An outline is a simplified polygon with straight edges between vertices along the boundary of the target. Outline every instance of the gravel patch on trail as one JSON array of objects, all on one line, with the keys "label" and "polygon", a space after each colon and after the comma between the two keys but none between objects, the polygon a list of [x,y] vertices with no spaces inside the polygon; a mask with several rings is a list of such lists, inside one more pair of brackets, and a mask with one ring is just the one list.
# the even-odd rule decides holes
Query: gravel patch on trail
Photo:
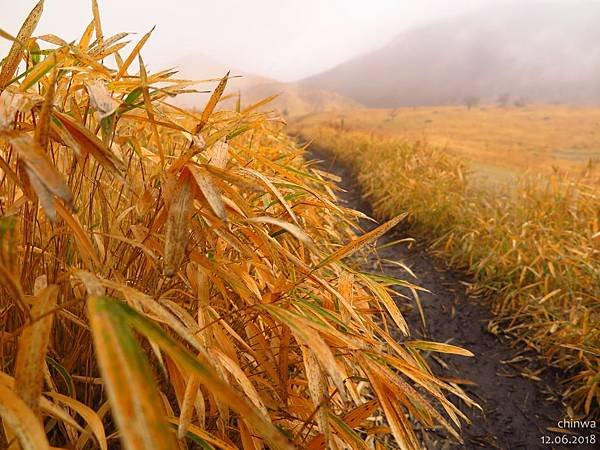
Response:
[{"label": "gravel patch on trail", "polygon": [[[449,343],[469,349],[475,354],[474,358],[436,354],[429,356],[431,368],[440,376],[472,381],[460,386],[483,407],[483,412],[460,405],[472,422],[463,426],[464,445],[449,441],[442,434],[430,433],[424,445],[432,449],[505,449],[598,448],[593,446],[567,446],[542,443],[542,436],[561,436],[547,430],[549,426],[556,428],[564,413],[564,406],[558,400],[558,373],[550,369],[543,371],[533,353],[500,333],[490,333],[488,325],[493,317],[488,307],[489,299],[470,297],[466,291],[467,279],[463,274],[444,268],[429,254],[425,245],[417,241],[412,247],[402,244],[384,248],[366,263],[365,270],[384,273],[413,282],[429,291],[419,295],[427,322],[424,330],[415,302],[398,297],[398,302],[410,327],[413,338]],[[307,159],[316,159],[318,167],[342,178],[340,185],[346,192],[337,193],[342,204],[370,215],[371,209],[361,197],[358,183],[349,168],[333,160],[327,153],[311,148],[306,155]],[[379,245],[410,236],[409,232],[397,230],[378,240]],[[410,268],[417,277],[416,281],[403,269],[384,260],[400,261]],[[366,231],[374,226],[365,220],[361,225]],[[411,292],[401,292],[409,297]]]}]

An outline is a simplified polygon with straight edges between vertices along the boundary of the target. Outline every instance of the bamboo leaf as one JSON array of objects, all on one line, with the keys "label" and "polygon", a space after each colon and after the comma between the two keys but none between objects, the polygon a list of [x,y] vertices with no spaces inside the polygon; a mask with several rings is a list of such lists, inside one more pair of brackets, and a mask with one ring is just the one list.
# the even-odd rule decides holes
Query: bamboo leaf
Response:
[{"label": "bamboo leaf", "polygon": [[11,133],[6,135],[10,143],[14,147],[25,164],[26,169],[35,190],[50,219],[54,221],[56,219],[55,210],[53,204],[52,195],[56,196],[63,200],[68,207],[72,208],[73,197],[70,190],[63,178],[53,165],[39,144],[30,135],[22,133]]},{"label": "bamboo leaf", "polygon": [[11,431],[15,433],[22,450],[49,450],[50,447],[43,428],[42,424],[38,419],[33,411],[10,389],[3,384],[0,384],[0,416],[5,424]]},{"label": "bamboo leaf", "polygon": [[196,124],[195,134],[199,134],[200,132],[208,122],[210,116],[214,110],[220,99],[226,87],[230,72],[228,71],[226,75],[222,78],[216,88],[213,92],[208,102],[203,111],[200,119],[197,125]]},{"label": "bamboo leaf", "polygon": [[48,392],[46,395],[64,404],[78,413],[85,421],[89,426],[100,447],[101,450],[107,450],[108,448],[104,429],[102,421],[94,411],[84,404],[68,396],[55,392]]},{"label": "bamboo leaf", "polygon": [[22,56],[23,52],[25,49],[21,43],[27,42],[31,36],[38,23],[43,10],[44,1],[40,0],[31,11],[20,29],[0,71],[0,91],[8,85],[16,71]]},{"label": "bamboo leaf", "polygon": [[103,34],[102,30],[99,10],[97,0],[92,0],[92,4],[93,20],[95,31],[96,39],[99,44],[102,44],[103,40]]},{"label": "bamboo leaf", "polygon": [[298,226],[290,223],[283,220],[268,216],[262,216],[260,217],[255,217],[246,219],[247,222],[254,223],[263,223],[275,225],[282,228],[287,231],[300,241],[312,247],[314,244],[311,238]]},{"label": "bamboo leaf", "polygon": [[[127,360],[123,358],[120,340],[130,352],[127,356],[136,360],[129,359],[130,364],[135,362],[137,368],[141,368],[146,364],[140,362],[143,358],[130,331],[126,329],[128,324],[154,342],[166,353],[176,360],[178,364],[199,378],[202,383],[223,402],[236,411],[247,420],[255,432],[265,439],[273,448],[290,449],[294,448],[281,432],[265,419],[263,415],[220,378],[210,367],[201,362],[181,347],[158,327],[126,305],[113,299],[105,297],[95,297],[88,303],[93,329],[96,328],[95,341],[100,348],[102,353],[99,357],[101,364],[106,364],[106,376],[115,378],[109,382],[117,382],[118,366],[122,370],[128,365]],[[131,397],[125,392],[112,392],[113,402],[120,400],[128,401],[127,397]],[[144,386],[151,381],[139,379],[140,385]],[[119,335],[119,341],[109,338],[109,335]],[[135,449],[138,447],[128,447],[129,450]],[[128,422],[118,421],[124,425]],[[147,400],[148,392],[143,399]],[[129,422],[130,429],[133,422]],[[109,365],[109,360],[114,362]]]},{"label": "bamboo leaf", "polygon": [[174,434],[169,428],[164,411],[156,406],[161,404],[158,391],[150,369],[128,324],[110,310],[111,301],[104,297],[91,297],[88,301],[88,311],[96,353],[115,420],[119,428],[121,441],[127,450],[178,450]]},{"label": "bamboo leaf", "polygon": [[184,171],[180,176],[168,207],[168,213],[166,222],[164,256],[165,261],[163,271],[166,276],[172,277],[179,269],[183,260],[188,239],[189,227],[189,222],[191,217],[193,197],[189,177]]},{"label": "bamboo leaf", "polygon": [[405,345],[412,348],[416,348],[421,350],[432,351],[441,353],[454,354],[464,356],[472,357],[475,355],[468,350],[453,345],[442,343],[424,341],[416,340],[405,342]]},{"label": "bamboo leaf", "polygon": [[39,415],[38,407],[42,391],[45,363],[45,358],[51,330],[53,315],[47,313],[51,311],[56,304],[58,295],[58,286],[50,285],[36,296],[32,312],[34,323],[24,329],[20,337],[15,366],[15,391],[25,403],[35,414]]},{"label": "bamboo leaf", "polygon": [[375,241],[388,231],[398,224],[402,220],[407,217],[406,213],[397,216],[369,232],[350,242],[326,258],[317,265],[317,269],[331,263],[342,259],[349,256],[353,253],[366,245]]},{"label": "bamboo leaf", "polygon": [[215,214],[218,217],[222,220],[226,220],[227,218],[225,207],[223,200],[219,191],[211,178],[210,173],[202,168],[191,164],[187,164],[186,167],[192,175],[196,183]]},{"label": "bamboo leaf", "polygon": [[94,134],[71,117],[61,112],[55,111],[53,115],[57,118],[74,140],[79,144],[80,148],[84,149],[92,154],[105,169],[119,179],[123,179],[124,164],[113,152],[109,150],[101,140]]},{"label": "bamboo leaf", "polygon": [[121,65],[117,73],[114,78],[115,81],[117,81],[126,74],[127,70],[131,64],[138,55],[141,49],[145,44],[151,35],[155,28],[154,26],[149,32],[144,35],[136,45],[130,54]]}]

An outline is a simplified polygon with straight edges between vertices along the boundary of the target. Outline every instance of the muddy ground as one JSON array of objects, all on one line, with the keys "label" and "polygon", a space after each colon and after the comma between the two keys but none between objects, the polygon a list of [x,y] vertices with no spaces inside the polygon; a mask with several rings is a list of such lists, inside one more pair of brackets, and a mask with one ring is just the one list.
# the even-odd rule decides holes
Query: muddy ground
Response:
[{"label": "muddy ground", "polygon": [[[450,441],[441,433],[431,432],[424,445],[432,449],[458,448],[473,449],[501,449],[600,448],[582,445],[576,446],[542,444],[542,435],[553,437],[561,435],[549,431],[547,427],[556,427],[559,420],[564,417],[564,406],[560,401],[559,372],[549,369],[537,374],[542,367],[533,353],[497,331],[492,334],[487,328],[493,317],[488,307],[491,299],[470,297],[466,291],[467,277],[459,272],[445,268],[429,254],[426,245],[418,240],[410,247],[403,244],[382,249],[377,257],[367,262],[365,270],[383,272],[392,276],[409,280],[431,292],[420,294],[427,326],[423,328],[416,305],[402,298],[398,299],[414,338],[424,338],[434,341],[450,343],[471,350],[476,356],[472,358],[436,354],[429,358],[432,369],[441,376],[471,380],[473,385],[463,384],[462,388],[483,407],[483,411],[461,407],[472,422],[463,426],[464,445]],[[316,159],[319,167],[341,177],[341,186],[346,192],[339,192],[340,203],[370,215],[370,207],[360,196],[359,186],[349,169],[324,152],[313,148],[307,155],[307,159]],[[409,230],[395,230],[379,240],[379,245],[401,238],[412,237]],[[384,259],[402,261],[415,273],[418,279],[414,280],[401,268],[392,264],[381,263]],[[366,221],[361,224],[366,231],[374,226]]]}]

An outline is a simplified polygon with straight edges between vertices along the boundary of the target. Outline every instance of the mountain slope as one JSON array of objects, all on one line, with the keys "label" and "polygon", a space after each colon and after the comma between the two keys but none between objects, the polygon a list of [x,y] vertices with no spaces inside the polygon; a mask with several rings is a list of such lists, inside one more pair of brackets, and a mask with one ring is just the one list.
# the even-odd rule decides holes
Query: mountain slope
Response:
[{"label": "mountain slope", "polygon": [[546,3],[493,8],[402,33],[385,47],[342,64],[330,70],[301,81],[301,86],[331,90],[354,99],[368,106],[381,107],[459,103],[469,96],[489,100],[504,94],[532,101],[581,103],[600,103],[600,28],[596,25],[600,14],[600,2],[584,1],[567,4]]},{"label": "mountain slope", "polygon": [[[276,110],[285,116],[293,117],[313,113],[335,111],[356,107],[358,103],[339,94],[316,88],[301,86],[294,83],[285,83],[229,67],[222,63],[204,55],[197,54],[187,56],[176,61],[171,65],[179,70],[178,78],[197,80],[219,79],[230,70],[232,78],[228,82],[225,96],[231,95],[230,99],[222,102],[222,106],[232,107],[237,100],[237,93],[241,94],[242,106],[248,106],[278,93],[279,96],[264,106],[262,110]],[[192,109],[202,109],[208,98],[208,94],[186,94],[173,99],[177,105]],[[216,85],[216,81],[198,84],[195,88],[199,90],[212,90]]]}]

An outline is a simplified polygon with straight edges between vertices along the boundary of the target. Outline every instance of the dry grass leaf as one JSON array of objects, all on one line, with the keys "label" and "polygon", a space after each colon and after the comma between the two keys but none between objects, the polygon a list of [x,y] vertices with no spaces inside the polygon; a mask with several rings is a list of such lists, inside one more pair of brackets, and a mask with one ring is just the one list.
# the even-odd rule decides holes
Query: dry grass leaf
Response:
[{"label": "dry grass leaf", "polygon": [[20,337],[15,366],[15,391],[25,403],[35,414],[39,414],[38,407],[42,391],[45,365],[45,357],[49,341],[53,315],[48,313],[56,306],[58,295],[58,286],[50,285],[37,294],[34,303],[31,314],[34,322],[23,330]]},{"label": "dry grass leaf", "polygon": [[189,176],[184,172],[180,176],[178,181],[174,189],[171,200],[168,206],[168,213],[165,228],[164,268],[163,270],[165,275],[171,277],[178,271],[185,255],[185,249],[187,244],[189,231],[189,222],[193,211],[193,194],[191,189]]},{"label": "dry grass leaf", "polygon": [[276,187],[269,179],[259,172],[251,169],[244,168],[240,172],[244,174],[252,177],[257,179],[266,186],[269,191],[272,192],[287,212],[292,220],[298,225],[298,220],[295,214],[291,208],[288,204],[284,197]]},{"label": "dry grass leaf", "polygon": [[100,265],[100,260],[92,243],[77,217],[69,212],[63,205],[58,202],[54,202],[54,207],[60,216],[70,229],[73,234],[79,250],[80,255],[88,268],[88,269],[92,270]]},{"label": "dry grass leaf", "polygon": [[20,30],[15,39],[0,71],[0,90],[4,89],[12,79],[16,71],[25,49],[21,44],[28,41],[36,27],[42,14],[44,1],[40,0],[31,11],[21,27]]},{"label": "dry grass leaf", "polygon": [[587,167],[585,173],[526,174],[513,180],[510,185],[500,182],[493,189],[481,188],[480,179],[467,172],[463,161],[431,146],[375,136],[361,131],[341,131],[323,123],[303,127],[304,136],[316,138],[317,146],[327,149],[354,169],[362,191],[373,206],[375,216],[380,218],[393,217],[405,211],[410,213],[407,220],[413,231],[430,243],[437,256],[472,275],[471,292],[490,298],[505,332],[513,334],[538,351],[544,360],[549,357],[553,364],[578,374],[566,380],[564,393],[573,408],[586,414],[597,410],[598,403],[590,393],[598,376],[598,350],[600,317],[596,307],[600,294],[600,286],[597,282],[598,247],[593,238],[599,230],[597,214],[600,196],[596,176]]},{"label": "dry grass leaf", "polygon": [[[141,353],[133,333],[125,323],[116,319],[106,308],[103,297],[93,297],[88,300],[88,307],[95,348],[102,372],[114,416],[121,433],[121,439],[127,450],[166,450],[178,448],[174,435],[170,430],[164,414],[157,406],[161,403],[152,373]],[[123,379],[127,379],[127,383],[122,383]]]},{"label": "dry grass leaf", "polygon": [[93,23],[95,31],[96,39],[99,44],[102,44],[103,40],[103,35],[101,23],[100,16],[97,0],[92,0]]},{"label": "dry grass leaf", "polygon": [[185,167],[191,174],[201,192],[215,214],[220,220],[226,220],[227,216],[225,206],[221,194],[213,181],[209,172],[203,168],[190,164]]},{"label": "dry grass leaf", "polygon": [[33,107],[32,97],[23,93],[13,92],[7,89],[0,93],[0,131],[7,131],[12,129],[15,122],[16,114],[20,112],[25,112]]},{"label": "dry grass leaf", "polygon": [[91,105],[98,113],[99,119],[101,120],[113,114],[119,106],[119,102],[112,97],[105,84],[102,80],[95,80],[85,84],[88,91]]},{"label": "dry grass leaf", "polygon": [[322,267],[334,261],[338,261],[349,256],[358,250],[375,241],[395,226],[402,220],[406,218],[407,213],[399,215],[379,226],[373,230],[363,235],[342,247],[319,263],[317,267]]},{"label": "dry grass leaf", "polygon": [[43,450],[50,449],[50,447],[42,425],[36,416],[27,405],[24,401],[19,398],[13,391],[4,385],[0,383],[0,415],[6,432],[7,427],[15,435],[20,445],[23,450]]},{"label": "dry grass leaf", "polygon": [[69,188],[63,178],[53,165],[41,147],[30,135],[22,133],[11,133],[6,136],[8,141],[13,146],[24,163],[30,181],[34,189],[48,216],[52,221],[56,221],[56,211],[54,207],[53,195],[63,200],[68,207],[72,208],[73,197]]},{"label": "dry grass leaf", "polygon": [[214,110],[220,99],[226,87],[230,72],[226,72],[228,73],[222,78],[217,86],[211,95],[203,111],[199,121],[196,126],[194,135],[198,135],[208,122],[210,116]]},{"label": "dry grass leaf", "polygon": [[417,348],[422,350],[439,352],[442,353],[453,354],[471,357],[475,356],[473,353],[467,350],[453,345],[442,343],[432,342],[426,341],[412,340],[414,341],[408,341],[406,345],[411,348]]},{"label": "dry grass leaf", "polygon": [[48,392],[46,395],[63,404],[75,411],[83,418],[90,428],[101,450],[107,450],[108,446],[102,421],[98,414],[86,405],[68,396],[55,392]]},{"label": "dry grass leaf", "polygon": [[181,405],[181,411],[179,419],[177,435],[180,440],[184,438],[187,433],[192,420],[194,409],[200,386],[200,382],[198,378],[192,375],[189,378],[187,382],[183,401]]},{"label": "dry grass leaf", "polygon": [[135,59],[138,55],[141,49],[145,44],[150,37],[155,27],[153,27],[149,32],[144,35],[136,45],[132,51],[122,64],[121,63],[117,73],[114,77],[114,81],[117,81],[127,73],[127,70],[131,64]]},{"label": "dry grass leaf", "polygon": [[55,70],[48,82],[43,104],[39,115],[36,130],[35,128],[34,138],[38,143],[40,145],[41,149],[45,151],[49,140],[50,128],[51,113],[55,97],[57,72]]},{"label": "dry grass leaf", "polygon": [[220,169],[225,169],[229,158],[229,144],[225,141],[221,140],[212,145],[208,151],[207,149],[207,156],[209,164]]},{"label": "dry grass leaf", "polygon": [[55,112],[53,115],[59,120],[69,134],[77,143],[79,147],[92,154],[105,169],[119,179],[123,179],[124,163],[109,149],[105,145],[98,137],[85,127],[80,124],[73,118],[63,113]]},{"label": "dry grass leaf", "polygon": [[[120,352],[126,349],[136,352],[136,364],[140,364],[141,355],[137,346],[133,344],[131,331],[126,329],[127,325],[132,326],[138,331],[153,341],[173,358],[184,368],[199,378],[201,382],[223,402],[243,416],[251,425],[254,431],[264,438],[266,442],[278,448],[289,449],[293,448],[283,434],[253,406],[220,378],[214,370],[203,364],[182,348],[158,327],[147,319],[118,301],[104,297],[93,298],[89,305],[93,325],[100,329],[99,323],[104,323],[108,327],[119,327],[117,335],[122,344],[114,341],[109,348]],[[127,365],[127,359],[110,359],[118,355],[112,351],[100,356],[101,360],[106,358],[104,365],[110,361],[115,361],[115,365],[107,366],[106,370],[110,370],[109,376],[119,373],[116,367],[123,369],[123,364]],[[145,373],[144,379],[140,379],[140,386],[147,389],[154,384]],[[99,345],[107,345],[106,334],[102,332],[103,339],[98,338]],[[116,394],[114,402],[128,400]],[[150,411],[145,408],[140,408],[144,415],[148,415]],[[143,401],[147,401],[148,391]]]},{"label": "dry grass leaf", "polygon": [[[92,2],[92,19],[76,45],[52,33],[25,41],[35,63],[29,72],[17,72],[10,86],[0,94],[0,176],[0,197],[5,216],[0,219],[0,350],[0,384],[14,393],[16,385],[28,402],[2,411],[13,415],[16,437],[20,426],[35,417],[33,427],[53,446],[106,448],[117,444],[127,449],[206,447],[262,449],[324,444],[334,448],[360,448],[385,441],[370,408],[356,409],[368,395],[380,409],[385,402],[366,379],[366,355],[391,366],[409,381],[379,392],[395,397],[412,416],[400,425],[407,428],[463,418],[444,396],[465,394],[435,377],[420,355],[425,351],[397,341],[379,323],[384,304],[398,323],[401,316],[392,306],[390,280],[356,274],[338,260],[376,239],[391,224],[352,242],[359,214],[336,205],[331,177],[313,171],[280,123],[254,110],[217,110],[229,76],[221,80],[200,115],[168,104],[172,96],[186,91],[194,82],[174,79],[172,69],[148,73],[139,53],[150,34],[146,34],[122,60],[126,32],[104,37],[97,4]],[[58,290],[59,306],[45,302],[47,316],[35,323],[30,301]],[[445,417],[417,409],[412,403],[423,403],[416,387],[426,390]],[[42,372],[49,391],[36,405]],[[17,347],[14,337],[20,336],[37,344]],[[111,54],[116,59],[116,72],[102,61]],[[138,75],[129,72],[136,56],[140,62]],[[42,208],[32,207],[28,200],[37,196]],[[323,264],[325,251],[339,250]],[[541,305],[553,304],[562,294],[555,295]],[[28,338],[29,322],[36,333]],[[591,316],[584,326],[594,329]],[[400,286],[415,287],[398,279]]]},{"label": "dry grass leaf", "polygon": [[291,234],[300,241],[305,244],[309,246],[314,246],[312,239],[298,226],[290,223],[283,220],[268,216],[263,216],[259,217],[254,217],[246,219],[247,222],[254,223],[262,223],[275,225],[283,229]]},{"label": "dry grass leaf", "polygon": [[[197,444],[205,446],[209,445],[213,445],[217,448],[224,450],[236,450],[238,448],[226,442],[219,438],[208,433],[202,428],[192,424],[188,425],[187,433],[188,437]],[[170,418],[168,419],[173,425],[177,425],[177,418]]]},{"label": "dry grass leaf", "polygon": [[314,415],[320,430],[324,437],[326,448],[331,448],[333,444],[333,440],[329,423],[328,414],[329,407],[328,400],[327,385],[325,379],[325,375],[316,357],[313,352],[304,346],[301,346],[302,351],[310,395],[312,399],[315,411]]}]

